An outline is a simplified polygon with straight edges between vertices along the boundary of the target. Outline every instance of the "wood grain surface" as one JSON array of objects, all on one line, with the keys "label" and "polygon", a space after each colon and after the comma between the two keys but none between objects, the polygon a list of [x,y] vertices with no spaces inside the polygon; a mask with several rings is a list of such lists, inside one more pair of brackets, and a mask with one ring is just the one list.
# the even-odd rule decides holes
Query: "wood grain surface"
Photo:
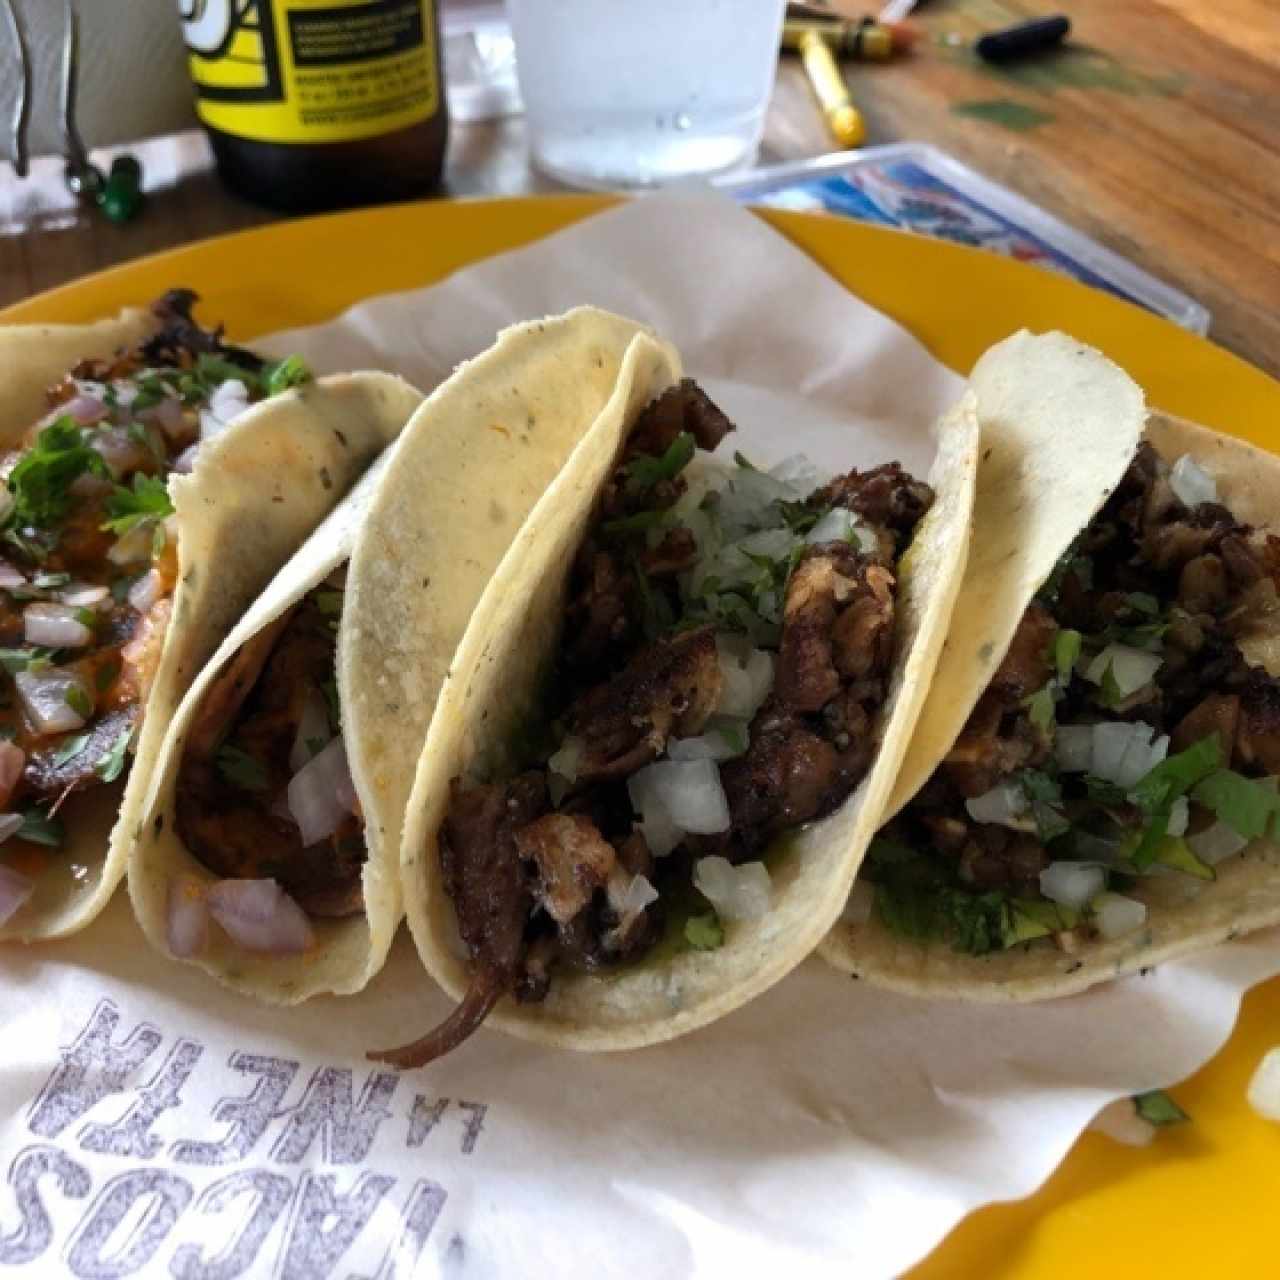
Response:
[{"label": "wood grain surface", "polygon": [[[852,95],[867,119],[870,143],[915,139],[936,144],[1201,301],[1213,313],[1212,338],[1269,371],[1280,374],[1280,12],[1274,0],[1077,0],[925,0],[914,17],[923,34],[913,55],[887,64],[845,64]],[[149,144],[140,151],[156,183],[144,216],[121,228],[77,209],[62,189],[59,163],[42,161],[35,179],[20,183],[0,165],[0,306],[101,267],[193,239],[261,223],[276,216],[225,193],[212,172],[204,139],[191,135]],[[444,193],[461,197],[557,189],[528,166],[522,119],[454,125]],[[767,120],[762,163],[810,157],[833,149],[797,60],[784,55]],[[969,50],[977,34],[1060,9],[1070,12],[1072,40],[1060,49],[1000,71],[982,64]]]}]

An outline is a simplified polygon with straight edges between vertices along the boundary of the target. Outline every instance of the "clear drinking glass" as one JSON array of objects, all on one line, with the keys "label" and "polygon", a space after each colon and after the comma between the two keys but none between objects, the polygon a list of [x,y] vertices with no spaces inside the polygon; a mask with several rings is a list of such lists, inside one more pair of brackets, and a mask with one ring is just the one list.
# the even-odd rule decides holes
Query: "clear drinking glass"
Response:
[{"label": "clear drinking glass", "polygon": [[755,156],[776,71],[785,0],[507,0],[532,157],[539,169],[574,185],[600,188],[654,186],[749,165]]}]

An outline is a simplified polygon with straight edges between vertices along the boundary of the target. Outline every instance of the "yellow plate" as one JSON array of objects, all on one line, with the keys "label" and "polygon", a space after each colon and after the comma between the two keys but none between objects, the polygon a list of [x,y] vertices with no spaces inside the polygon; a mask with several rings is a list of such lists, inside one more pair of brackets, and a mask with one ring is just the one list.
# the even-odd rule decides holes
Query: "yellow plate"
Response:
[{"label": "yellow plate", "polygon": [[[914,1275],[919,1280],[961,1276],[997,1280],[1075,1280],[1079,1277],[1263,1276],[1276,1269],[1272,1224],[1280,1178],[1280,1128],[1255,1118],[1244,1103],[1244,1088],[1263,1051],[1280,1040],[1280,979],[1250,993],[1231,1043],[1210,1065],[1173,1092],[1195,1123],[1163,1134],[1145,1151],[1127,1149],[1086,1134],[1044,1189],[1021,1204],[991,1207],[973,1215]],[[1159,407],[1280,451],[1280,383],[1219,348],[1128,304],[1064,278],[982,252],[828,217],[767,211],[763,216],[854,292],[911,329],[942,361],[963,372],[986,347],[1016,328],[1061,328],[1105,350],[1134,375]],[[203,295],[202,315],[221,320],[237,338],[322,321],[371,294],[425,285],[478,258],[528,242],[607,206],[605,197],[570,196],[498,201],[409,205],[278,224],[189,246],[104,272],[0,311],[0,323],[88,321],[181,283]]]}]

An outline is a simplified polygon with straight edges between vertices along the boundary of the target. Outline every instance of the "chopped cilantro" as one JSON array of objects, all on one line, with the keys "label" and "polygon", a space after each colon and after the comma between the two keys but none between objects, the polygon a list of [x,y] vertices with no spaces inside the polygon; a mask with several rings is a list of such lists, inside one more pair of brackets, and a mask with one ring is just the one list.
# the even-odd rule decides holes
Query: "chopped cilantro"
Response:
[{"label": "chopped cilantro", "polygon": [[1198,879],[1209,881],[1216,879],[1216,874],[1213,868],[1198,857],[1182,837],[1170,836],[1166,834],[1157,846],[1153,861],[1190,875]]},{"label": "chopped cilantro", "polygon": [[1131,860],[1137,868],[1144,869],[1157,859],[1161,843],[1167,834],[1169,817],[1174,800],[1185,794],[1220,767],[1222,763],[1222,751],[1217,733],[1208,736],[1184,751],[1169,757],[1149,771],[1130,791],[1130,797],[1150,819]]},{"label": "chopped cilantro", "polygon": [[822,513],[804,501],[793,502],[779,499],[773,504],[781,515],[789,531],[797,535],[803,535],[809,532],[817,523]]},{"label": "chopped cilantro", "polygon": [[81,734],[68,739],[53,755],[52,762],[55,769],[60,768],[83,752],[90,740],[90,734]]},{"label": "chopped cilantro", "polygon": [[97,692],[101,693],[106,691],[118,676],[121,668],[118,662],[108,661],[98,667],[95,673],[95,685]]},{"label": "chopped cilantro", "polygon": [[124,728],[95,763],[95,773],[105,782],[114,782],[124,770],[127,749],[133,734],[133,725]]},{"label": "chopped cilantro", "polygon": [[1124,789],[1113,782],[1090,775],[1086,775],[1083,779],[1089,799],[1103,807],[1116,807],[1128,803],[1128,796]]},{"label": "chopped cilantro", "polygon": [[17,529],[47,527],[58,522],[66,513],[71,502],[70,487],[80,475],[91,474],[106,477],[110,474],[103,457],[85,444],[85,433],[68,417],[62,417],[40,431],[35,443],[25,452],[8,477],[8,487],[14,499],[9,523]]},{"label": "chopped cilantro", "polygon": [[279,361],[266,365],[259,375],[267,395],[273,396],[310,381],[313,375],[301,356],[294,354]]},{"label": "chopped cilantro", "polygon": [[61,846],[64,838],[64,827],[58,819],[49,816],[39,808],[33,807],[22,812],[23,824],[16,833],[18,838],[34,843],[56,848]]},{"label": "chopped cilantro", "polygon": [[159,477],[138,473],[134,475],[132,488],[117,485],[107,501],[108,520],[101,525],[102,529],[122,536],[146,521],[159,521],[173,513],[174,509],[165,481]]},{"label": "chopped cilantro", "polygon": [[51,665],[53,656],[58,652],[52,649],[37,647],[7,649],[0,647],[0,664],[8,673],[13,674],[29,670],[39,670]]},{"label": "chopped cilantro", "polygon": [[1070,830],[1070,824],[1062,813],[1062,795],[1060,783],[1049,774],[1038,770],[1025,769],[1018,776],[1018,781],[1030,805],[1040,839],[1046,842]]},{"label": "chopped cilantro", "polygon": [[1137,1115],[1145,1121],[1155,1127],[1163,1127],[1188,1122],[1191,1118],[1164,1090],[1153,1090],[1138,1095],[1134,1095],[1132,1099]]},{"label": "chopped cilantro", "polygon": [[91,630],[95,628],[100,620],[100,615],[93,609],[86,607],[80,607],[75,610],[75,619],[83,625]]},{"label": "chopped cilantro", "polygon": [[662,524],[669,514],[666,510],[649,510],[603,522],[600,527],[602,532],[608,535],[623,535],[638,532],[645,532]]},{"label": "chopped cilantro", "polygon": [[1161,611],[1159,602],[1154,595],[1144,592],[1131,592],[1126,594],[1125,599],[1130,608],[1136,612],[1154,617],[1159,615]]},{"label": "chopped cilantro", "polygon": [[1216,769],[1195,785],[1191,796],[1196,802],[1212,810],[1217,817],[1242,836],[1251,839],[1265,835],[1269,828],[1280,838],[1280,794],[1271,788],[1228,769]]},{"label": "chopped cilantro", "polygon": [[1053,646],[1053,660],[1058,679],[1065,685],[1070,681],[1081,652],[1082,636],[1078,630],[1063,628],[1056,633]]},{"label": "chopped cilantro", "polygon": [[696,445],[691,433],[681,432],[661,456],[640,455],[627,464],[624,470],[626,477],[625,492],[630,498],[645,494],[661,482],[672,479],[679,474],[694,456]]},{"label": "chopped cilantro", "polygon": [[261,792],[267,789],[268,784],[265,770],[261,764],[246,752],[227,744],[220,748],[215,757],[215,763],[218,771],[226,781],[242,790],[253,792]]},{"label": "chopped cilantro", "polygon": [[1053,695],[1054,691],[1052,684],[1047,684],[1035,693],[1024,699],[1022,704],[1028,709],[1028,716],[1033,726],[1045,734],[1050,734],[1055,723],[1055,703]]},{"label": "chopped cilantro", "polygon": [[684,936],[687,943],[696,950],[716,950],[724,943],[724,929],[716,913],[712,912],[689,917],[685,923]]},{"label": "chopped cilantro", "polygon": [[259,375],[255,372],[216,354],[202,353],[197,358],[194,371],[195,376],[204,387],[206,394],[219,384],[231,380],[238,380],[252,390],[259,386]]},{"label": "chopped cilantro", "polygon": [[94,708],[93,701],[87,691],[80,684],[73,684],[68,687],[64,699],[67,706],[78,715],[87,720],[93,714]]}]

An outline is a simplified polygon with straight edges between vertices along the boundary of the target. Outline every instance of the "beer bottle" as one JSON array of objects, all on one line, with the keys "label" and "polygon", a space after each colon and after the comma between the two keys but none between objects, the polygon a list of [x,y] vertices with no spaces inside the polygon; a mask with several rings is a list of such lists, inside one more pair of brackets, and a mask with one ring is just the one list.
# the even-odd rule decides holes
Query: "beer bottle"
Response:
[{"label": "beer bottle", "polygon": [[436,0],[179,0],[198,114],[208,132],[220,174],[229,187],[251,200],[288,211],[309,211],[411,198],[439,184],[448,134]]}]

